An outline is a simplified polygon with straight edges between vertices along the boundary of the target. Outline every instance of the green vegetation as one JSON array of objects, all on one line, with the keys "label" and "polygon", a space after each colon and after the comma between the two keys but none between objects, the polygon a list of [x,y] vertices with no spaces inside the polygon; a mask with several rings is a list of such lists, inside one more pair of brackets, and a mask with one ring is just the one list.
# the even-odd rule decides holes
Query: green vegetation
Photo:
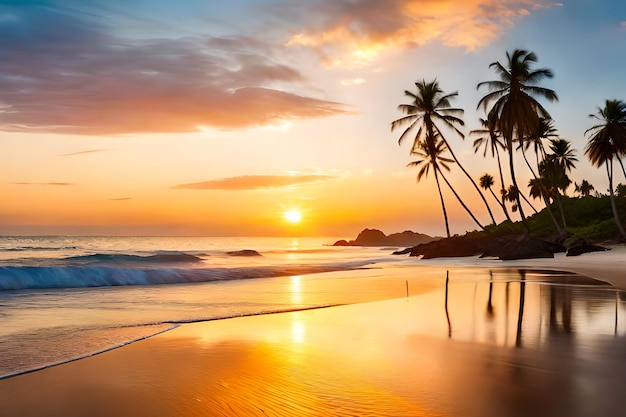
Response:
[{"label": "green vegetation", "polygon": [[[562,204],[567,223],[566,231],[568,236],[584,238],[594,240],[605,240],[612,239],[619,240],[620,236],[618,229],[613,217],[613,213],[609,196],[588,196],[579,198],[573,197],[562,198]],[[545,208],[540,212],[527,219],[531,231],[530,235],[534,237],[555,237],[555,230],[548,212],[549,208]],[[523,233],[524,229],[521,223],[505,221],[497,226],[486,227],[488,231],[495,234],[512,234]],[[626,197],[616,199],[616,203],[620,217],[626,216]]]},{"label": "green vegetation", "polygon": [[[426,178],[431,169],[436,180],[448,238],[450,235],[446,208],[439,180],[443,180],[461,205],[481,229],[496,234],[518,233],[538,237],[556,236],[563,238],[570,236],[597,239],[626,239],[626,234],[621,219],[626,217],[626,184],[615,185],[613,167],[617,161],[626,179],[626,170],[622,160],[626,155],[626,103],[620,100],[608,100],[590,116],[599,122],[584,133],[590,136],[584,152],[592,165],[606,170],[609,186],[609,196],[596,193],[591,195],[595,188],[586,180],[573,184],[580,198],[567,197],[567,190],[572,183],[570,177],[578,160],[576,151],[568,140],[560,138],[549,113],[538,100],[558,101],[556,92],[538,85],[543,79],[554,77],[550,69],[534,69],[538,59],[532,51],[516,50],[511,53],[507,52],[504,64],[497,61],[489,65],[500,79],[478,83],[477,88],[486,87],[489,92],[479,100],[477,108],[485,110],[486,118],[480,118],[482,129],[469,132],[477,137],[473,144],[475,154],[482,150],[482,156],[496,158],[498,165],[499,193],[494,192],[495,181],[492,173],[483,173],[479,180],[480,186],[461,164],[440,126],[452,131],[462,138],[463,110],[451,107],[450,102],[458,93],[444,94],[437,81],[415,83],[418,92],[405,91],[405,95],[412,99],[412,103],[397,106],[406,115],[392,122],[391,130],[408,124],[399,139],[399,144],[412,135],[410,154],[418,159],[408,165],[420,167],[417,179]],[[479,194],[488,211],[492,224],[484,227],[455,191],[443,171],[450,171],[450,165],[458,166]],[[526,190],[518,184],[514,155],[520,151],[532,177]],[[489,192],[506,217],[506,222],[496,225],[491,209],[481,189]],[[525,194],[543,201],[545,208],[538,213]],[[508,180],[505,177],[500,157],[501,151],[508,155]],[[530,217],[525,214],[524,207],[530,208],[536,213]],[[518,213],[520,221],[513,221],[513,213]],[[531,151],[534,157],[532,164],[528,157]]]}]

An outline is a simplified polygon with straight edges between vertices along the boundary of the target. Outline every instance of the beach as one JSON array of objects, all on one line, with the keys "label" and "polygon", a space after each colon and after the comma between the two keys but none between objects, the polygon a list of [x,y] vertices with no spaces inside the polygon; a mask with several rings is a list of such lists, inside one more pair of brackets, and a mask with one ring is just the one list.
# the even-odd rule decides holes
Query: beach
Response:
[{"label": "beach", "polygon": [[[621,290],[624,278],[619,267],[624,258],[621,247],[607,253],[587,254],[577,258],[507,262],[487,261],[478,265],[474,259],[442,259],[389,269],[390,276],[413,278],[428,270],[421,286],[412,280],[404,294],[377,301],[177,325],[173,330],[100,354],[34,372],[0,380],[0,400],[3,416],[478,416],[621,416],[626,362],[622,354],[626,345],[626,308]],[[567,269],[610,282],[617,286],[567,273],[546,272]],[[379,277],[386,269],[370,271]]]}]

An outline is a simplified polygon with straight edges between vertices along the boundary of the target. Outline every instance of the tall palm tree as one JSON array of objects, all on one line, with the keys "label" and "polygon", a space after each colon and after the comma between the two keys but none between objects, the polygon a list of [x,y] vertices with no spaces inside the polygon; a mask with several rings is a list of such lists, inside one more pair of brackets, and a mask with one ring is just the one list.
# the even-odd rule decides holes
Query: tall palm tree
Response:
[{"label": "tall palm tree", "polygon": [[416,94],[405,89],[405,95],[411,99],[413,103],[399,105],[398,109],[407,115],[392,122],[391,127],[392,131],[401,126],[408,125],[399,138],[399,144],[414,131],[416,132],[413,140],[414,144],[429,136],[433,138],[436,133],[444,143],[453,160],[468,178],[481,197],[488,211],[492,221],[495,225],[495,220],[485,197],[476,183],[462,165],[454,153],[452,148],[437,123],[438,122],[450,128],[464,139],[464,134],[458,129],[465,124],[460,117],[463,113],[463,109],[451,107],[451,99],[457,96],[457,92],[445,94],[436,79],[430,82],[423,81],[414,83],[417,89]]},{"label": "tall palm tree", "polygon": [[[509,156],[509,163],[512,182],[515,189],[519,190],[516,178],[514,164],[514,143],[532,135],[537,125],[539,117],[550,117],[549,113],[534,97],[542,97],[550,101],[558,100],[556,93],[552,90],[538,86],[534,84],[546,78],[550,78],[554,75],[550,69],[533,69],[533,65],[538,61],[534,53],[517,49],[512,54],[506,53],[507,59],[506,66],[498,61],[491,63],[489,67],[495,70],[501,79],[494,81],[481,82],[477,86],[478,90],[482,85],[487,86],[490,92],[479,100],[478,109],[482,106],[486,109],[493,102],[487,116],[496,120],[496,127],[502,134]],[[517,192],[517,203],[524,226],[528,228],[521,204],[519,194]]]},{"label": "tall palm tree", "polygon": [[591,114],[590,117],[600,120],[604,123],[593,126],[584,133],[586,134],[590,132],[591,136],[585,148],[585,154],[593,165],[599,167],[605,165],[609,182],[609,187],[610,199],[615,221],[622,238],[626,239],[626,233],[619,217],[615,200],[615,193],[613,187],[613,163],[614,159],[620,160],[620,158],[624,153],[624,145],[626,142],[626,104],[619,100],[606,100],[604,108],[599,108],[597,114]]},{"label": "tall palm tree", "polygon": [[[498,164],[498,169],[500,180],[500,198],[499,202],[507,219],[511,221],[505,202],[506,189],[505,187],[501,163],[499,151],[500,148],[504,148],[504,144],[499,140],[499,133],[495,126],[496,124],[494,120],[479,118],[482,128],[480,129],[470,131],[470,135],[481,135],[475,139],[473,143],[474,152],[476,153],[483,147],[483,157],[486,157],[490,151],[491,156],[495,158]],[[485,187],[481,183],[481,188],[485,189]]]},{"label": "tall palm tree", "polygon": [[[480,187],[486,190],[489,190],[494,198],[502,208],[507,219],[512,222],[505,205],[504,201],[500,201],[496,195],[491,187],[494,185],[494,178],[489,174],[487,173],[480,177],[479,181]],[[504,200],[504,192],[501,192],[501,199]]]},{"label": "tall palm tree", "polygon": [[444,174],[442,168],[449,172],[448,163],[454,163],[452,159],[447,158],[442,155],[448,148],[437,133],[433,136],[428,136],[422,141],[417,142],[411,153],[412,155],[421,157],[421,159],[409,163],[408,166],[421,166],[417,178],[418,182],[427,176],[430,169],[432,167],[437,184],[445,220],[446,226],[447,237],[450,237],[447,215],[438,177],[441,177],[462,206],[478,226],[484,230],[484,226],[479,222],[454,189]]}]

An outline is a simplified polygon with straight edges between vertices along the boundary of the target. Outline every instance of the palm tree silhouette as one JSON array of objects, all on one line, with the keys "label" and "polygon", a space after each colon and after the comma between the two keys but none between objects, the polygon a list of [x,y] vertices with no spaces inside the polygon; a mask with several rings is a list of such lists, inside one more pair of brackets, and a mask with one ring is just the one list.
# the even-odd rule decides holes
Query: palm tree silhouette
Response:
[{"label": "palm tree silhouette", "polygon": [[[505,215],[508,221],[512,221],[509,215],[504,202],[499,200],[491,187],[495,184],[492,176],[487,173],[480,177],[479,181],[480,187],[486,190],[489,190],[494,198],[502,208]],[[501,197],[504,201],[504,196],[505,193],[501,191]]]},{"label": "palm tree silhouette", "polygon": [[626,134],[626,104],[620,100],[606,100],[604,108],[598,108],[598,113],[589,116],[599,120],[603,123],[593,126],[584,133],[586,134],[590,132],[591,136],[585,148],[585,152],[592,165],[599,167],[605,165],[609,182],[609,187],[610,199],[615,221],[622,238],[626,239],[626,233],[619,217],[615,200],[615,195],[613,187],[613,160],[616,159],[621,162],[620,158],[625,154]]},{"label": "palm tree silhouette", "polygon": [[422,159],[411,162],[406,166],[414,166],[420,168],[416,178],[418,183],[423,178],[427,178],[429,171],[432,169],[436,182],[442,208],[444,219],[447,237],[450,237],[449,225],[447,212],[439,180],[439,175],[442,166],[445,170],[450,170],[446,163],[452,163],[452,160],[441,156],[445,149],[445,145],[442,141],[438,141],[433,137],[428,136],[422,141],[415,142],[411,154],[422,158]]},{"label": "palm tree silhouette", "polygon": [[448,220],[442,193],[440,188],[439,177],[441,177],[462,206],[480,228],[484,230],[484,226],[479,222],[454,189],[444,174],[442,168],[449,172],[448,163],[455,163],[452,159],[447,158],[442,155],[448,148],[438,134],[432,136],[428,136],[422,141],[417,142],[411,154],[415,156],[421,157],[421,159],[411,162],[406,166],[419,166],[420,170],[417,176],[418,183],[423,177],[426,178],[432,166],[437,184],[445,220],[447,236],[450,237]]},{"label": "palm tree silhouette", "polygon": [[[546,188],[552,182],[550,178],[551,173],[549,169],[543,171],[545,175],[541,178],[541,165],[546,159],[546,154],[543,140],[553,138],[558,136],[552,120],[544,117],[539,117],[532,135],[526,138],[519,144],[518,149],[521,149],[523,157],[534,179],[529,182],[529,186],[536,187],[535,193],[531,193],[531,197],[535,198],[539,197],[543,199],[545,205],[548,213],[557,231],[560,236],[564,235],[564,231],[559,224],[551,209],[550,197],[554,203],[556,200],[554,194],[545,190],[536,190]],[[535,156],[537,174],[528,160],[525,151],[532,146]],[[563,228],[565,227],[564,216],[562,216],[563,224]]]},{"label": "palm tree silhouette", "polygon": [[470,175],[462,165],[454,153],[452,148],[442,132],[436,122],[442,123],[457,133],[462,139],[465,135],[458,129],[465,124],[460,117],[463,113],[463,109],[451,107],[451,99],[457,96],[457,91],[446,95],[441,89],[437,80],[429,82],[424,80],[415,83],[417,93],[405,90],[404,94],[412,100],[412,104],[401,104],[397,108],[407,115],[392,122],[391,127],[392,131],[401,126],[408,124],[398,140],[399,144],[412,132],[416,131],[413,141],[413,149],[418,141],[423,141],[428,136],[433,137],[437,134],[441,138],[452,158],[474,186],[484,203],[494,224],[495,220],[488,204],[480,189]]},{"label": "palm tree silhouette", "polygon": [[[550,118],[549,113],[533,96],[539,96],[551,101],[558,100],[556,93],[552,90],[534,85],[534,83],[553,76],[552,71],[548,69],[533,69],[533,65],[538,61],[534,53],[517,49],[512,54],[506,53],[507,59],[506,67],[498,61],[491,63],[489,67],[494,69],[499,76],[501,80],[482,82],[477,85],[478,90],[483,85],[487,86],[490,92],[479,100],[477,108],[483,106],[486,111],[488,104],[493,103],[487,117],[496,121],[496,127],[502,134],[509,156],[509,164],[512,182],[515,189],[519,190],[515,173],[513,151],[514,153],[514,141],[522,141],[533,134],[536,128],[539,117]],[[528,232],[528,227],[518,192],[516,197],[523,223]]]},{"label": "palm tree silhouette", "polygon": [[576,183],[575,184],[575,192],[579,192],[581,196],[585,197],[589,196],[591,192],[595,190],[594,186],[587,181],[587,180],[583,179],[580,185]]},{"label": "palm tree silhouette", "polygon": [[[504,149],[504,145],[499,138],[499,134],[496,129],[494,120],[479,118],[480,122],[483,129],[479,129],[470,131],[470,135],[481,135],[473,141],[474,152],[477,153],[481,147],[484,148],[483,153],[483,157],[486,157],[489,151],[491,151],[491,156],[496,158],[498,165],[498,169],[500,180],[500,197],[499,201],[502,208],[507,219],[511,221],[505,202],[506,201],[505,196],[506,192],[503,175],[499,151],[499,147]],[[481,188],[485,188],[481,183]]]},{"label": "palm tree silhouette", "polygon": [[567,228],[561,197],[559,190],[562,190],[564,196],[567,196],[566,190],[572,182],[567,175],[575,166],[575,162],[578,162],[575,150],[571,148],[570,142],[561,138],[555,139],[550,139],[550,146],[551,154],[546,156],[545,161],[550,168],[546,172],[551,181],[555,187],[556,194],[556,198],[562,220],[563,228]]}]

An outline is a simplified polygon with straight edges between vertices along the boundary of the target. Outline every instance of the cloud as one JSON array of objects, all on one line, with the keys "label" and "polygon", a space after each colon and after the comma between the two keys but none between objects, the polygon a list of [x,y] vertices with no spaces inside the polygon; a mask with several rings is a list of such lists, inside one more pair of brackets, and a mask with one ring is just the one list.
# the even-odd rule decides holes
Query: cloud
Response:
[{"label": "cloud", "polygon": [[620,29],[625,30],[626,30],[626,21],[621,21],[619,24]]},{"label": "cloud", "polygon": [[272,46],[252,37],[195,35],[177,38],[122,38],[108,20],[106,24],[88,13],[27,3],[19,6],[0,5],[0,51],[0,114],[0,129],[7,131],[49,132],[94,135],[165,132],[190,132],[206,126],[224,129],[235,129],[259,126],[299,119],[308,119],[350,113],[347,107],[339,103],[296,93],[307,82],[298,70],[282,62]]},{"label": "cloud", "polygon": [[106,201],[128,201],[134,199],[130,197],[123,197],[121,198],[112,198]]},{"label": "cloud", "polygon": [[293,186],[333,180],[338,177],[328,175],[306,174],[299,174],[297,175],[256,175],[233,177],[219,179],[201,182],[177,185],[171,188],[178,189],[218,190],[229,190],[238,191],[277,188]]},{"label": "cloud", "polygon": [[308,26],[291,37],[287,45],[314,48],[327,65],[356,67],[367,65],[389,48],[413,48],[437,40],[448,46],[474,50],[492,42],[518,18],[530,14],[532,10],[563,5],[542,0],[385,0],[320,0],[307,7],[299,3],[309,22]]},{"label": "cloud", "polygon": [[13,182],[9,184],[27,186],[35,185],[42,186],[71,186],[75,185],[74,183],[60,182]]},{"label": "cloud", "polygon": [[365,83],[367,81],[363,78],[357,77],[359,78],[347,79],[343,80],[339,83],[343,86],[360,85]]},{"label": "cloud", "polygon": [[87,154],[105,152],[110,151],[107,149],[91,149],[93,150],[88,150],[70,153],[58,155],[62,157],[75,156]]}]

